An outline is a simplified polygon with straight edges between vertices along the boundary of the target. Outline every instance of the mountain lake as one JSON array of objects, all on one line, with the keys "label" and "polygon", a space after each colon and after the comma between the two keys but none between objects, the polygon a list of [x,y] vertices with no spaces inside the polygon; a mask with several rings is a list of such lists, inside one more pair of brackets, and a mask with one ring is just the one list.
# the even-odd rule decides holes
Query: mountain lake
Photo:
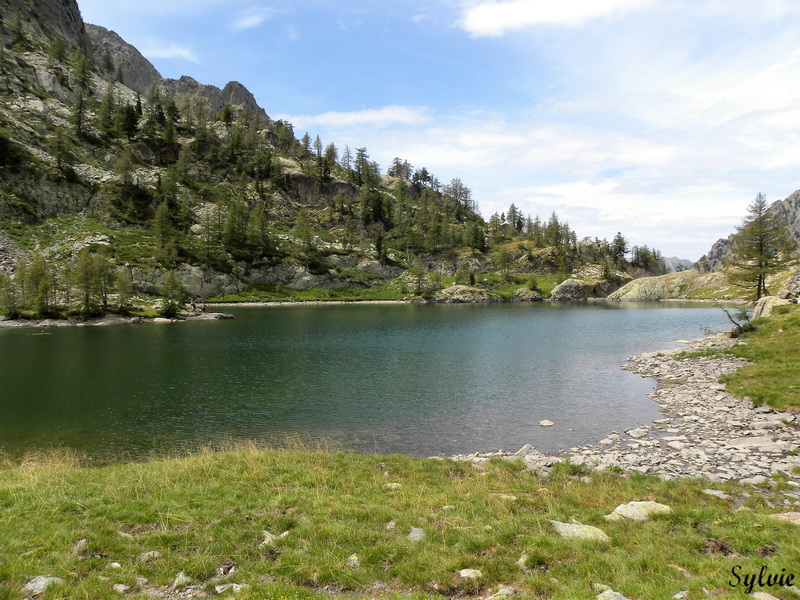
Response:
[{"label": "mountain lake", "polygon": [[[707,329],[726,330],[729,324],[721,310],[707,303],[615,303],[563,304],[546,302],[530,304],[461,305],[393,304],[250,306],[221,309],[235,314],[235,320],[189,323],[50,328],[46,336],[33,329],[0,329],[0,449],[13,455],[60,446],[72,447],[98,461],[134,460],[244,440],[280,444],[289,440],[363,452],[440,456],[478,451],[516,450],[528,442],[546,453],[599,440],[611,430],[619,431],[660,417],[659,407],[647,397],[656,382],[619,369],[631,354],[676,347],[676,340],[701,337]],[[546,429],[537,424],[546,418],[556,424]]]}]

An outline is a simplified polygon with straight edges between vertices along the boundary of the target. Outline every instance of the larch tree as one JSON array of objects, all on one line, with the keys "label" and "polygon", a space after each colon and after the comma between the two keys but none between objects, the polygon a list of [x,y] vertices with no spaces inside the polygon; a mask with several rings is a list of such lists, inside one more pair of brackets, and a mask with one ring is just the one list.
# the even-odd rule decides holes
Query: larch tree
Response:
[{"label": "larch tree", "polygon": [[777,213],[770,211],[764,194],[758,193],[748,208],[748,214],[733,236],[733,257],[730,263],[734,270],[733,280],[740,287],[753,290],[755,300],[768,294],[766,282],[768,277],[784,269],[792,257],[793,243],[789,234],[788,223],[780,219]]}]

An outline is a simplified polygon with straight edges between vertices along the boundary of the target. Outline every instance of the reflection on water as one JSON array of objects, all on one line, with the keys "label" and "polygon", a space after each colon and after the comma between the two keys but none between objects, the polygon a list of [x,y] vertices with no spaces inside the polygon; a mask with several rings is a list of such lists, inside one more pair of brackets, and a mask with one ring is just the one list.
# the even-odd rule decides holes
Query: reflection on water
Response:
[{"label": "reflection on water", "polygon": [[[610,429],[621,429],[657,418],[658,408],[646,398],[654,383],[617,368],[630,354],[674,346],[673,340],[701,336],[703,326],[725,328],[724,314],[708,307],[685,308],[672,304],[610,304],[564,305],[546,304],[480,306],[394,305],[249,307],[234,309],[236,320],[202,323],[53,329],[50,336],[34,336],[22,330],[0,330],[0,448],[12,453],[65,444],[102,458],[143,457],[155,452],[228,440],[262,440],[290,434],[308,439],[325,438],[362,452],[398,452],[424,456],[518,448],[528,442],[547,452],[599,439]],[[557,426],[543,430],[537,423],[546,418]]]}]

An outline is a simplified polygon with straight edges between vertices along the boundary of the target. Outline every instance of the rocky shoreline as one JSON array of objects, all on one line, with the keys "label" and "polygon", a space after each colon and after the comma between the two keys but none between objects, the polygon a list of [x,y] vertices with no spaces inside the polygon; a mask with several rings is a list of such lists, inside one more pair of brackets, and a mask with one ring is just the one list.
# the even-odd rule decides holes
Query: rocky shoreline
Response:
[{"label": "rocky shoreline", "polygon": [[97,318],[83,319],[9,319],[0,317],[0,328],[31,328],[46,329],[56,327],[70,327],[103,326],[123,324],[194,322],[233,319],[233,315],[227,313],[205,312],[170,318],[154,317],[156,318],[107,316]]},{"label": "rocky shoreline", "polygon": [[748,361],[730,356],[718,357],[702,356],[690,358],[681,357],[681,353],[692,353],[729,347],[740,342],[725,333],[685,343],[683,348],[643,354],[629,358],[631,363],[622,368],[657,380],[657,390],[649,396],[660,405],[664,417],[622,432],[611,432],[604,440],[553,454],[543,454],[528,444],[517,452],[476,453],[452,458],[480,463],[494,456],[522,459],[531,469],[545,469],[565,460],[596,469],[620,468],[624,470],[652,474],[668,479],[699,477],[714,481],[732,481],[756,485],[766,482],[771,476],[779,473],[786,476],[791,495],[800,502],[800,474],[792,472],[800,465],[800,423],[796,414],[775,411],[768,407],[754,407],[748,398],[740,399],[725,391],[718,378],[741,367]]}]

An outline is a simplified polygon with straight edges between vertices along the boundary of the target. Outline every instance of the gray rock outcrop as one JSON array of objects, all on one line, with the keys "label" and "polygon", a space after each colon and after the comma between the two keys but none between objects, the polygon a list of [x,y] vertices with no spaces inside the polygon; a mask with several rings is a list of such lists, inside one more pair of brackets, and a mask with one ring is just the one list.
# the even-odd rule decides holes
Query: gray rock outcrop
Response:
[{"label": "gray rock outcrop", "polygon": [[727,276],[723,273],[702,274],[693,269],[652,277],[645,277],[633,280],[614,292],[609,294],[608,300],[652,300],[684,298],[694,291],[704,289],[721,289],[728,285]]},{"label": "gray rock outcrop", "polygon": [[560,301],[572,301],[585,300],[591,298],[604,298],[614,291],[618,286],[612,282],[605,280],[595,280],[567,279],[554,288],[551,294],[551,300]]},{"label": "gray rock outcrop", "polygon": [[61,0],[57,2],[50,0],[0,0],[0,13],[4,25],[0,27],[0,41],[5,45],[13,41],[10,26],[18,16],[25,23],[25,27],[33,30],[36,35],[49,37],[53,32],[62,36],[69,46],[82,48],[85,52],[90,48],[90,44],[77,0]]},{"label": "gray rock outcrop", "polygon": [[454,285],[447,288],[437,291],[434,297],[437,302],[446,303],[486,303],[501,302],[500,296],[492,292],[479,288],[470,287],[465,285]]}]

